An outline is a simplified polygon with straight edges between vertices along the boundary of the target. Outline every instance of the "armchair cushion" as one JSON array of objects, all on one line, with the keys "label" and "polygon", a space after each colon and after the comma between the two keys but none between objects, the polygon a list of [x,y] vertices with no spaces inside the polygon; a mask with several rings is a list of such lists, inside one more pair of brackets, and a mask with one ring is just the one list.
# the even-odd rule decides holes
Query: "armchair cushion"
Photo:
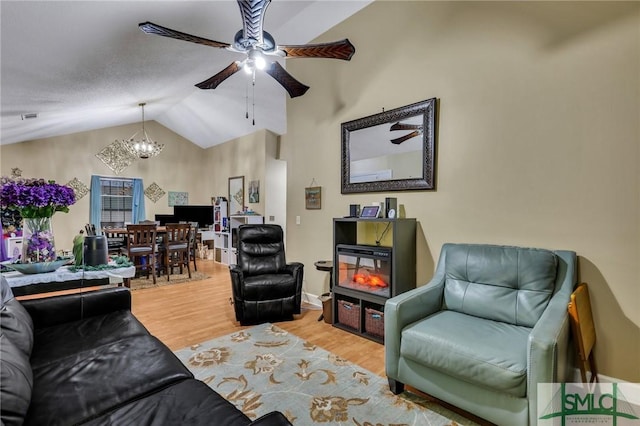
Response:
[{"label": "armchair cushion", "polygon": [[281,273],[286,264],[282,227],[270,225],[248,226],[244,225],[239,239],[238,263],[246,275],[251,275],[274,274]]},{"label": "armchair cushion", "polygon": [[286,297],[296,292],[296,281],[294,275],[284,274],[263,274],[265,275],[249,276],[245,277],[243,293],[245,298],[249,300],[267,300],[277,298]]},{"label": "armchair cushion", "polygon": [[404,357],[470,383],[491,389],[496,389],[520,397],[526,394],[527,362],[527,341],[531,328],[516,326],[510,324],[476,317],[453,311],[441,311],[420,321],[411,324],[402,331],[402,336],[400,353]]},{"label": "armchair cushion", "polygon": [[554,291],[556,278],[557,259],[554,253],[548,250],[514,247],[479,245],[460,246],[448,253],[446,265],[446,280],[444,298],[445,309],[452,310],[483,318],[529,327],[533,327],[544,311]]}]

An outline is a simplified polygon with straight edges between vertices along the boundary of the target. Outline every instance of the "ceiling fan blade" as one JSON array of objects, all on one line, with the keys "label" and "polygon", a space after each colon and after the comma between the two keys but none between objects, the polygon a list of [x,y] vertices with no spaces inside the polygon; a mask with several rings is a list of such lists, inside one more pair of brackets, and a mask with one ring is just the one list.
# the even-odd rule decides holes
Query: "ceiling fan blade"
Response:
[{"label": "ceiling fan blade", "polygon": [[355,52],[355,48],[347,38],[339,41],[333,42],[315,44],[299,45],[282,45],[277,47],[282,51],[286,53],[286,57],[297,58],[322,58],[339,59],[349,61]]},{"label": "ceiling fan blade", "polygon": [[421,132],[417,130],[414,131],[401,137],[394,139],[390,139],[391,143],[396,144],[400,144],[414,137],[418,136]]},{"label": "ceiling fan blade", "polygon": [[275,61],[264,71],[272,77],[286,89],[292,99],[293,98],[304,95],[309,88],[309,87],[299,82],[290,74],[276,61]]},{"label": "ceiling fan blade", "polygon": [[[263,44],[263,26],[265,11],[272,0],[237,0],[239,6],[243,24],[243,37],[244,41],[248,41],[250,45],[259,44]],[[250,40],[256,41],[251,44]]]},{"label": "ceiling fan blade", "polygon": [[422,128],[422,125],[418,124],[409,124],[397,122],[390,127],[390,131],[403,130],[418,130]]},{"label": "ceiling fan blade", "polygon": [[230,47],[230,44],[207,39],[185,33],[158,25],[150,22],[139,23],[139,27],[144,33],[153,34],[176,39],[214,47],[221,48],[226,48]]},{"label": "ceiling fan blade", "polygon": [[203,89],[214,89],[221,83],[228,78],[234,74],[239,71],[240,67],[237,61],[232,63],[226,68],[210,78],[197,84],[196,83],[196,87]]}]

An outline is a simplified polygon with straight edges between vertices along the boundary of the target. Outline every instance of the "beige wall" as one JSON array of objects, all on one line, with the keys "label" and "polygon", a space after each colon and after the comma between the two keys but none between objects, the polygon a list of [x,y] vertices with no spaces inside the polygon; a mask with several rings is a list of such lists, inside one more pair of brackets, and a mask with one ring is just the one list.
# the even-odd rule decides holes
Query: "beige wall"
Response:
[{"label": "beige wall", "polygon": [[[13,167],[21,168],[23,177],[52,179],[61,184],[66,184],[75,177],[89,187],[91,175],[130,177],[141,177],[146,188],[155,181],[167,194],[155,203],[145,197],[145,210],[148,219],[153,219],[155,214],[170,214],[174,211],[167,203],[169,191],[185,191],[189,193],[189,205],[209,205],[213,196],[228,196],[228,178],[232,176],[245,176],[245,204],[259,213],[264,213],[264,196],[255,204],[248,204],[248,186],[250,180],[260,180],[264,186],[267,149],[273,155],[277,142],[277,137],[268,131],[262,131],[207,149],[202,149],[154,121],[146,122],[146,129],[152,138],[166,145],[163,151],[155,158],[136,161],[116,176],[95,154],[118,138],[129,137],[140,129],[138,124],[108,128],[68,135],[0,146],[0,175],[9,176]],[[89,222],[89,193],[70,208],[70,213],[56,213],[52,221],[58,250],[71,250],[73,237]]]},{"label": "beige wall", "polygon": [[[102,149],[117,139],[128,138],[141,128],[138,124],[127,125],[2,146],[0,150],[0,171],[3,176],[10,176],[12,168],[17,167],[22,170],[22,176],[26,178],[34,177],[52,179],[61,184],[65,184],[75,177],[90,188],[91,175],[131,177],[141,177],[146,188],[155,181],[166,193],[170,191],[188,191],[190,204],[209,204],[212,191],[212,181],[203,177],[208,175],[206,164],[202,160],[204,150],[172,132],[154,121],[149,121],[145,126],[148,133],[153,139],[165,144],[165,148],[157,157],[146,160],[137,160],[117,175],[95,156]],[[70,213],[56,213],[52,221],[56,238],[56,249],[71,249],[73,237],[89,222],[89,193],[70,208]],[[155,214],[172,214],[173,208],[168,206],[166,194],[155,203],[145,197],[145,209],[147,218],[153,219]],[[199,179],[200,184],[194,184],[195,179]]]},{"label": "beige wall", "polygon": [[[640,206],[639,96],[640,22],[637,3],[513,2],[376,2],[319,38],[319,42],[349,37],[358,50],[350,62],[322,60],[289,60],[286,69],[311,88],[305,96],[288,101],[288,133],[282,137],[283,158],[288,160],[288,257],[305,263],[305,290],[316,295],[328,290],[327,274],[314,270],[313,261],[332,258],[332,218],[345,216],[351,203],[368,204],[394,195],[405,207],[407,216],[419,219],[418,258],[419,283],[430,279],[443,242],[477,242],[575,250],[579,255],[580,279],[590,284],[598,336],[596,355],[603,374],[634,382],[640,382]],[[340,195],[340,123],[433,97],[438,97],[437,191]],[[322,210],[304,210],[304,188],[313,178],[322,188]],[[301,216],[301,225],[295,225],[295,216]]]}]

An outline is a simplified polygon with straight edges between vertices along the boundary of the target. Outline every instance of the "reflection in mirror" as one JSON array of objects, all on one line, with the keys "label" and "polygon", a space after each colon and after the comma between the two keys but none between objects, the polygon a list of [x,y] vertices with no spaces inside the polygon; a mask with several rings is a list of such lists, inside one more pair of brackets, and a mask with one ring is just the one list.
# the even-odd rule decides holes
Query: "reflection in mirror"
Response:
[{"label": "reflection in mirror", "polygon": [[392,190],[423,190],[434,189],[434,170],[435,108],[435,98],[342,124],[342,193],[394,191]]}]

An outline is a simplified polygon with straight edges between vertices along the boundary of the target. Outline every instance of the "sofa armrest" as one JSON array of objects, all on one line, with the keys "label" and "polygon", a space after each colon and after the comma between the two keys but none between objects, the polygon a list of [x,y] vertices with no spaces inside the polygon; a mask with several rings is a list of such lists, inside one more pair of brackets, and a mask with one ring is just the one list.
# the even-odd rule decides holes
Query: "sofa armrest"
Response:
[{"label": "sofa armrest", "polygon": [[255,426],[292,426],[292,425],[283,414],[277,411],[275,411],[264,415],[250,423],[250,425]]},{"label": "sofa armrest", "polygon": [[444,291],[444,275],[436,275],[430,282],[425,285],[401,294],[387,300],[385,304],[384,313],[385,347],[385,361],[386,375],[391,378],[397,378],[398,359],[400,358],[400,346],[402,329],[408,325],[441,310]]},{"label": "sofa armrest", "polygon": [[41,328],[78,320],[88,317],[106,314],[112,312],[131,309],[131,297],[129,289],[122,287],[116,287],[86,292],[21,301],[21,303],[29,313],[34,323],[34,328]]}]

